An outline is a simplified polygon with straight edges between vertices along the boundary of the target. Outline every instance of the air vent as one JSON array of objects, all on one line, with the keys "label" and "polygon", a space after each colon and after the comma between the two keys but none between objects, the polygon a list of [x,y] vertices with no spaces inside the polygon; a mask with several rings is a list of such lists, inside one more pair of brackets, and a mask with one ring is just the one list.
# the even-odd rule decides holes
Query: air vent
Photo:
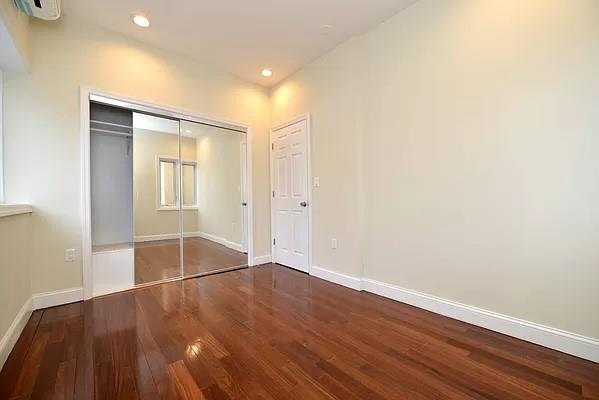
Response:
[{"label": "air vent", "polygon": [[61,0],[14,0],[18,9],[30,16],[40,18],[46,20],[55,20],[59,18],[61,13]]}]

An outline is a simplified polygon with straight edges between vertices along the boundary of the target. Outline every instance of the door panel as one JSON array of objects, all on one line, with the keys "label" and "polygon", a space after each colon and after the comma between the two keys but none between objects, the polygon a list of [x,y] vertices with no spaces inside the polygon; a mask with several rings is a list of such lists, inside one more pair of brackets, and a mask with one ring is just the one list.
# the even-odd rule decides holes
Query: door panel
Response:
[{"label": "door panel", "polygon": [[183,242],[183,276],[198,276],[247,266],[247,254],[244,253],[247,241],[246,235],[247,213],[245,169],[246,155],[245,135],[240,132],[218,127],[187,121],[181,121],[181,151],[184,162],[195,167],[195,179],[183,180],[183,198],[186,193],[195,194],[194,201],[184,205],[186,213],[194,215],[196,225],[185,231]]},{"label": "door panel", "polygon": [[307,145],[307,121],[303,120],[273,132],[273,154],[274,166],[273,170],[274,194],[273,206],[275,210],[274,215],[274,258],[276,262],[307,272],[309,268],[308,250],[309,246],[308,211],[308,168]]},{"label": "door panel", "polygon": [[180,277],[181,273],[180,243],[181,227],[179,184],[179,121],[133,112],[133,172],[134,236],[135,284],[140,285]]}]

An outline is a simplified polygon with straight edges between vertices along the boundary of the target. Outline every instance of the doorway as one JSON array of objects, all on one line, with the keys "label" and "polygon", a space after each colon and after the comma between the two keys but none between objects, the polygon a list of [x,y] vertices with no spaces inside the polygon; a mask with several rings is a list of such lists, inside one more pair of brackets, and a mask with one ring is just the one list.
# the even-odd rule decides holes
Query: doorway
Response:
[{"label": "doorway", "polygon": [[311,260],[311,195],[310,124],[309,116],[305,115],[271,129],[271,185],[272,257],[274,262],[305,272],[309,273]]}]

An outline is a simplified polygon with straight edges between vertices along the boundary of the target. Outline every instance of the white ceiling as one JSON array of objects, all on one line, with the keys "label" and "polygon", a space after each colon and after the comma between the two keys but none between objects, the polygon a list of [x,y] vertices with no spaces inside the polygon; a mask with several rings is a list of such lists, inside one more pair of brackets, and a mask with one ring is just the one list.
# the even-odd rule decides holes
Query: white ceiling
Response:
[{"label": "white ceiling", "polygon": [[[107,0],[97,1],[63,0],[63,11],[65,15],[74,16],[153,45],[187,55],[197,60],[226,70],[240,77],[265,86],[272,86],[303,66],[350,37],[365,31],[405,8],[416,0],[173,0]],[[131,21],[131,15],[136,12],[145,14],[151,21],[150,28],[145,29],[135,26]],[[270,78],[261,77],[260,71],[265,67],[271,68],[275,74]]]}]

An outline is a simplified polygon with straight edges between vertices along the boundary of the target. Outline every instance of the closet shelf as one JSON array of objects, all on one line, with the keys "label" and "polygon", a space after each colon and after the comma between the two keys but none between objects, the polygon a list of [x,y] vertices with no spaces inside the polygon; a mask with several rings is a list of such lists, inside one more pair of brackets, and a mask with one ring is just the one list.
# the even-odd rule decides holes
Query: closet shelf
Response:
[{"label": "closet shelf", "polygon": [[116,135],[121,136],[131,137],[134,135],[130,132],[125,132],[112,130],[96,128],[90,128],[90,131],[93,132],[100,133],[104,133]]},{"label": "closet shelf", "polygon": [[117,127],[132,129],[133,129],[133,126],[108,122],[97,120],[90,120],[90,123],[94,123],[112,126]]}]

